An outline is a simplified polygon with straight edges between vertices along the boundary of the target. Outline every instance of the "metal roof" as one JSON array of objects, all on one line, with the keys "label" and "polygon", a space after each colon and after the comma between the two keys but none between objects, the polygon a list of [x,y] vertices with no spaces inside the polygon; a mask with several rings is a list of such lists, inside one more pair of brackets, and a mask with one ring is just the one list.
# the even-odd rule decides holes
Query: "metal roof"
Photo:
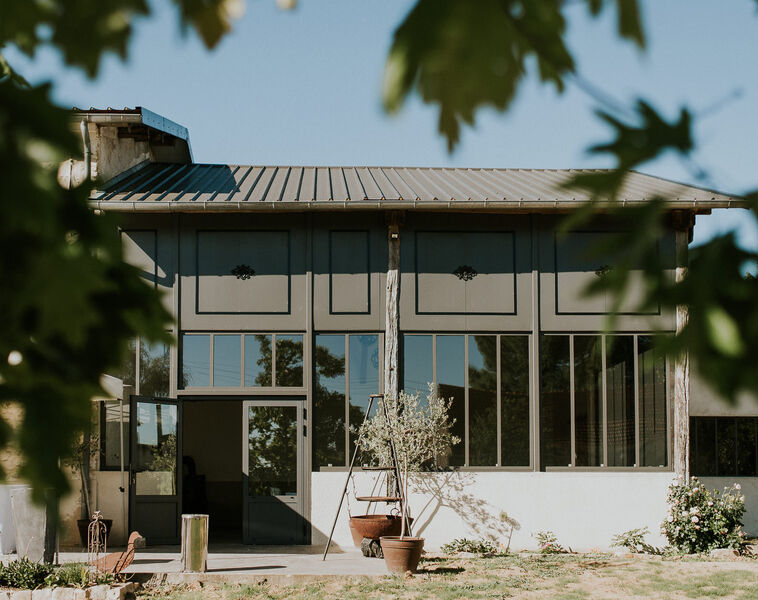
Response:
[{"label": "metal roof", "polygon": [[[217,164],[165,164],[153,163],[103,186],[92,194],[91,207],[105,210],[173,212],[208,211],[383,209],[440,210],[558,210],[572,208],[588,202],[586,192],[563,189],[562,185],[578,174],[603,173],[609,171],[600,169],[504,169],[466,168],[352,167],[252,166]],[[618,200],[627,204],[645,202],[655,197],[665,198],[671,207],[703,210],[741,205],[739,198],[632,171],[626,178]]]}]

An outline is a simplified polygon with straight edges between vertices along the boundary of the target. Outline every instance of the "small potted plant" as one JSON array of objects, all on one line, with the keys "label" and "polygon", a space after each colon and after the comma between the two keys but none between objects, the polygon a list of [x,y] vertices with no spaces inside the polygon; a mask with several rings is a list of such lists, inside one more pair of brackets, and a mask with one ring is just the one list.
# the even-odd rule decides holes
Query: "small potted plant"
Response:
[{"label": "small potted plant", "polygon": [[430,384],[428,396],[422,401],[418,394],[408,394],[401,392],[397,398],[383,398],[388,416],[386,419],[382,405],[362,426],[359,438],[362,454],[376,464],[392,465],[391,442],[394,446],[400,473],[399,485],[404,501],[400,504],[401,526],[399,536],[381,536],[380,541],[385,561],[389,570],[395,572],[415,572],[423,549],[424,539],[409,535],[409,522],[411,514],[408,498],[409,480],[420,472],[435,469],[449,456],[452,446],[460,442],[460,438],[452,435],[451,428],[455,421],[449,414],[451,402],[437,396],[434,389]]},{"label": "small potted plant", "polygon": [[[97,435],[86,433],[76,439],[71,448],[71,453],[66,462],[74,473],[78,474],[81,482],[82,510],[82,518],[76,521],[82,546],[86,548],[88,544],[88,529],[93,513],[91,499],[91,488],[89,480],[91,458],[96,456],[99,451],[99,439]],[[105,526],[106,536],[110,534],[112,523],[112,519],[103,519],[102,522]]]}]

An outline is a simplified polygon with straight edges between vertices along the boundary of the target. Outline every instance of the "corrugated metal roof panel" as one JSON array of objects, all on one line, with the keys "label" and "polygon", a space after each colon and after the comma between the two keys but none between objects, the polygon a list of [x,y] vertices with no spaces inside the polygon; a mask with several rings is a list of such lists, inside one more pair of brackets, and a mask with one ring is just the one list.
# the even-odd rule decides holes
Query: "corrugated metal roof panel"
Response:
[{"label": "corrugated metal roof panel", "polygon": [[[436,210],[486,206],[500,210],[513,208],[539,210],[561,209],[588,201],[587,191],[563,187],[577,174],[604,174],[609,170],[565,170],[377,167],[324,167],[154,164],[150,164],[92,194],[91,204],[99,208],[131,211],[150,210],[209,210],[214,207],[230,210],[254,210],[255,206],[296,208],[299,203],[303,209],[334,208],[380,208],[386,203],[387,207]],[[628,172],[618,199],[624,202],[643,202],[658,196],[664,198],[673,206],[700,209],[739,205],[740,198],[635,172]]]}]

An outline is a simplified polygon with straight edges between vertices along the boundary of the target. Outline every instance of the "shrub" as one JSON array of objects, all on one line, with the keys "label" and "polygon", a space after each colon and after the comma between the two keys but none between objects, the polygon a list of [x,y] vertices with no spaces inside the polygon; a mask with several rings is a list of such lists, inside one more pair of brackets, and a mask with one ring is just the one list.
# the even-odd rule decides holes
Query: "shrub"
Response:
[{"label": "shrub", "polygon": [[669,487],[668,500],[669,512],[661,527],[661,533],[665,535],[672,547],[684,553],[706,553],[718,548],[730,548],[742,550],[744,543],[744,533],[742,529],[742,518],[745,512],[744,497],[740,493],[740,485],[724,489],[723,494],[718,491],[706,488],[693,476],[689,482],[677,481]]},{"label": "shrub", "polygon": [[45,578],[45,585],[51,587],[86,587],[89,583],[90,576],[88,566],[83,563],[69,563],[61,566],[56,569]]},{"label": "shrub", "polygon": [[448,543],[441,546],[442,551],[446,553],[466,552],[484,554],[493,554],[497,553],[497,548],[489,541],[483,539],[479,540],[472,540],[465,538],[457,538]]},{"label": "shrub", "polygon": [[645,542],[644,537],[650,533],[648,527],[644,527],[630,530],[614,536],[611,540],[611,547],[622,547],[626,548],[631,552],[643,552],[653,554],[660,554],[661,551]]},{"label": "shrub", "polygon": [[553,554],[566,553],[567,551],[558,543],[556,535],[551,531],[541,531],[534,534],[534,536],[538,543],[540,552],[543,554]]},{"label": "shrub", "polygon": [[44,585],[46,577],[52,572],[53,566],[49,564],[34,562],[25,557],[10,562],[6,565],[0,565],[0,585],[14,588],[31,589]]}]

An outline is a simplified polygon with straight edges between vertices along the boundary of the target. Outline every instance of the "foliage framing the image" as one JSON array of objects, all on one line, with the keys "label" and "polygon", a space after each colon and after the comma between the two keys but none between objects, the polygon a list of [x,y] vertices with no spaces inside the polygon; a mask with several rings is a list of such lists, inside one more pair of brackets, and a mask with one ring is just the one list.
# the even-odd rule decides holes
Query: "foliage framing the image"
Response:
[{"label": "foliage framing the image", "polygon": [[689,482],[679,481],[670,484],[668,496],[668,515],[661,525],[661,530],[673,548],[686,553],[707,553],[714,549],[727,548],[742,550],[745,543],[745,535],[742,529],[742,518],[745,512],[744,496],[740,492],[740,486],[736,484],[721,493],[717,490],[711,490],[704,486],[696,477],[692,477]]}]

